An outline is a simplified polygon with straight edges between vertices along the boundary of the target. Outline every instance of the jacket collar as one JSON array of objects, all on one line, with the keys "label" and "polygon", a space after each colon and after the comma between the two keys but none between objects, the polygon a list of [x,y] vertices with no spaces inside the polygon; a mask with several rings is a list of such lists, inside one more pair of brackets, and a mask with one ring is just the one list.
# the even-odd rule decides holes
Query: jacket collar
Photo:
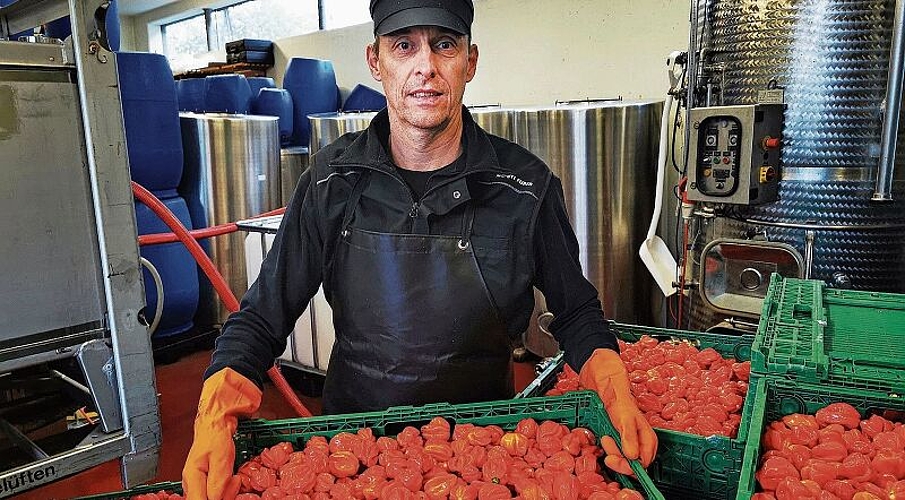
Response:
[{"label": "jacket collar", "polygon": [[[388,112],[386,108],[375,115],[365,133],[360,134],[336,159],[329,163],[332,168],[341,168],[363,166],[391,173],[395,172],[395,167],[387,151],[390,130]],[[463,105],[463,134],[465,138],[465,166],[462,173],[466,174],[476,171],[494,170],[505,171],[500,165],[495,151],[488,136],[474,121],[467,108]]]}]

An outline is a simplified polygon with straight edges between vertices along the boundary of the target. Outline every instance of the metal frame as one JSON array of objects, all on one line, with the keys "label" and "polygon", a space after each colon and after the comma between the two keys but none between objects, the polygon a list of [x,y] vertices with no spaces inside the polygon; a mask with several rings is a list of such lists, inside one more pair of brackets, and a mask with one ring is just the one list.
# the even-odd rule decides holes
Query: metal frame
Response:
[{"label": "metal frame", "polygon": [[101,45],[95,25],[95,11],[105,0],[20,0],[13,5],[0,9],[0,36],[6,36],[69,14],[72,26],[73,53],[95,219],[104,289],[106,321],[113,356],[103,366],[118,389],[118,402],[122,417],[122,429],[105,433],[99,429],[74,449],[7,471],[0,473],[0,499],[90,468],[115,458],[121,458],[121,472],[124,487],[128,488],[151,479],[156,475],[161,435],[150,337],[138,314],[145,305],[137,241],[137,235],[122,114],[110,110],[121,110],[116,55]]}]

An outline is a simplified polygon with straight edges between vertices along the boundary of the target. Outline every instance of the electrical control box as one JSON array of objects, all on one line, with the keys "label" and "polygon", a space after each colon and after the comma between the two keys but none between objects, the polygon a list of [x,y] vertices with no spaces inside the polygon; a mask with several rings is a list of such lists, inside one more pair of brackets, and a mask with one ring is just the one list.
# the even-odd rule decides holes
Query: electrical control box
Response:
[{"label": "electrical control box", "polygon": [[782,126],[784,105],[780,104],[757,104],[753,105],[723,106],[694,108],[689,111],[690,134],[687,196],[689,200],[744,205],[755,205],[775,201],[778,193]]}]

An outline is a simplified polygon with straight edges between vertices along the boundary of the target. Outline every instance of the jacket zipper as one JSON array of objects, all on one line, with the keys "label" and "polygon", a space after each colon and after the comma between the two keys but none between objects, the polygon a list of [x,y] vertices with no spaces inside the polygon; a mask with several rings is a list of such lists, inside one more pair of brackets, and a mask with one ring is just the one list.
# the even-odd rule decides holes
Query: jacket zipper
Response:
[{"label": "jacket zipper", "polygon": [[[414,219],[420,216],[420,205],[424,198],[433,191],[442,187],[450,182],[458,179],[458,177],[449,179],[448,181],[430,188],[423,194],[421,198],[416,200],[414,192],[402,178],[386,171],[366,164],[344,164],[343,167],[360,167],[386,175],[388,175],[404,186],[410,197],[411,205],[408,216],[412,219],[412,226],[414,229]],[[479,169],[466,173],[463,177],[477,173],[486,172],[492,172],[494,169]]]}]

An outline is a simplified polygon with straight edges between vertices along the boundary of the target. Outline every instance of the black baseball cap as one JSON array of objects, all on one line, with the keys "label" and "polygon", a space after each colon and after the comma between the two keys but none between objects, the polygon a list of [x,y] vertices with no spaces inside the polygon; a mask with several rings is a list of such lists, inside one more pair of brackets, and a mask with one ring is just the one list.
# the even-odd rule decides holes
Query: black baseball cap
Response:
[{"label": "black baseball cap", "polygon": [[374,23],[374,35],[385,35],[401,29],[417,26],[437,26],[449,29],[461,34],[470,35],[474,13],[473,0],[370,0],[370,13]]}]

